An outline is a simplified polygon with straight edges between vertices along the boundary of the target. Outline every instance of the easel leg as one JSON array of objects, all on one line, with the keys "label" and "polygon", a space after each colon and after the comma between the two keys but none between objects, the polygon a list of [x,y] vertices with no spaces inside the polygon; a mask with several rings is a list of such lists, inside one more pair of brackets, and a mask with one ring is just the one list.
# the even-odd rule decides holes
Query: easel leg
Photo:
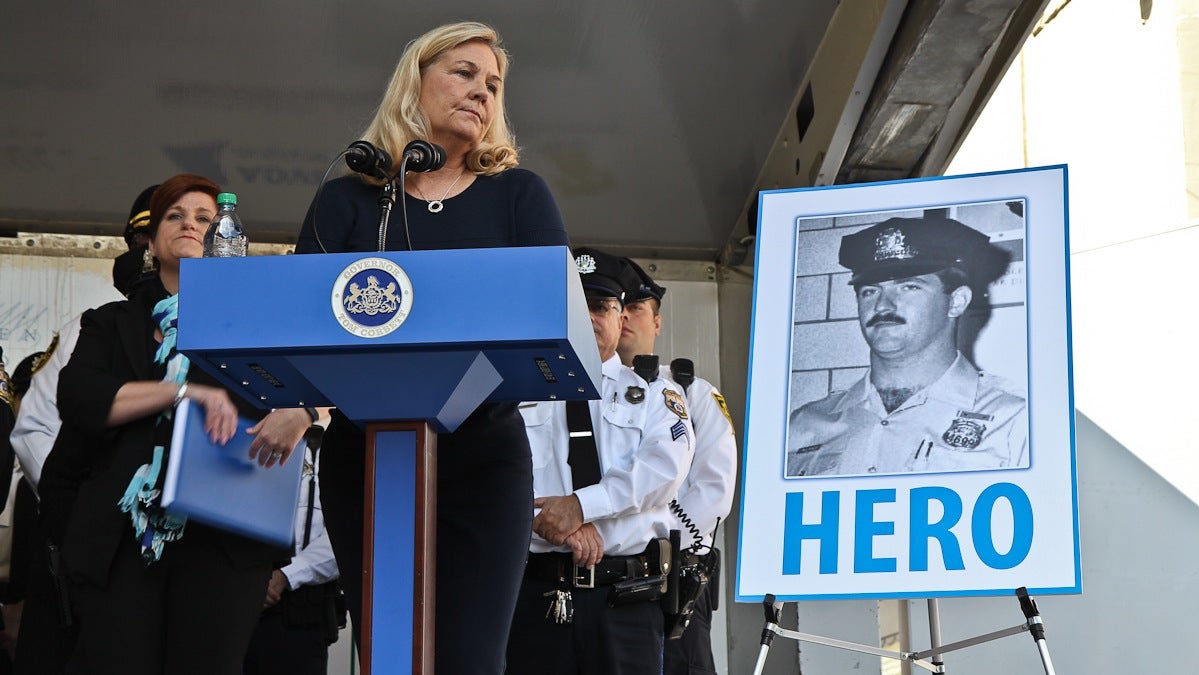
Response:
[{"label": "easel leg", "polygon": [[927,602],[930,636],[930,650],[931,654],[930,658],[932,665],[938,669],[934,672],[942,673],[946,672],[942,656],[937,650],[942,646],[941,637],[941,631],[938,600],[935,598],[929,598]]},{"label": "easel leg", "polygon": [[1028,621],[1028,629],[1038,649],[1046,675],[1056,675],[1046,642],[1044,625],[1035,601],[1029,595],[1025,586],[1015,590],[1020,602],[1022,611]]},{"label": "easel leg", "polygon": [[775,634],[771,627],[777,627],[780,617],[782,602],[775,602],[775,595],[767,594],[763,601],[766,624],[762,631],[760,652],[753,671],[754,675],[761,675],[769,649],[773,641]]}]

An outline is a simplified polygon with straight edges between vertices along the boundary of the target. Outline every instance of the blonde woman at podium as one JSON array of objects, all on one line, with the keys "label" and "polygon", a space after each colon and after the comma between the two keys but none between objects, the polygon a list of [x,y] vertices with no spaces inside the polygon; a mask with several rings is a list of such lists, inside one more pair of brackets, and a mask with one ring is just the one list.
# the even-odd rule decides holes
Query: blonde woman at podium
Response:
[{"label": "blonde woman at podium", "polygon": [[84,312],[74,353],[59,375],[58,405],[63,425],[45,464],[40,485],[43,518],[61,550],[70,607],[79,628],[77,658],[69,668],[92,674],[149,675],[239,675],[275,559],[286,559],[288,551],[167,514],[159,500],[171,448],[172,412],[185,398],[205,411],[205,430],[213,443],[228,443],[237,428],[238,415],[262,418],[251,429],[250,458],[269,468],[285,462],[313,419],[302,407],[263,414],[225,390],[175,349],[180,259],[201,257],[203,236],[217,209],[215,199],[220,187],[202,176],[183,174],[164,181],[150,201],[149,250],[159,264],[157,277],[140,283],[127,299]]},{"label": "blonde woman at podium", "polygon": [[[543,178],[517,167],[518,153],[503,108],[509,59],[494,28],[469,22],[439,26],[408,44],[363,138],[398,159],[409,142],[420,138],[445,148],[446,162],[440,170],[406,175],[406,232],[399,214],[393,216],[386,240],[386,250],[480,248],[569,244],[559,210]],[[532,466],[529,445],[516,403],[484,403],[453,433],[438,436],[437,566],[436,577],[437,635],[435,661],[438,674],[504,672],[506,642],[525,563],[532,522]],[[324,439],[320,477],[323,510],[356,629],[360,626],[363,517],[364,434],[336,411]],[[378,251],[380,179],[346,176],[326,183],[309,209],[296,248],[297,253]]]}]

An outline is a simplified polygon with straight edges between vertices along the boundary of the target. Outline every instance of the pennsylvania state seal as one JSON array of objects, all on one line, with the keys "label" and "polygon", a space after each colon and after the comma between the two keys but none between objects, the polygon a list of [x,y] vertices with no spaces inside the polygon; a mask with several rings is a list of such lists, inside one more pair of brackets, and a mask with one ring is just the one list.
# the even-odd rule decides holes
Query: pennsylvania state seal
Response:
[{"label": "pennsylvania state seal", "polygon": [[342,328],[354,335],[365,338],[377,338],[389,334],[398,328],[409,315],[413,300],[413,288],[410,280],[402,268],[389,260],[382,258],[365,258],[351,264],[338,274],[332,289],[331,304],[334,316]]}]

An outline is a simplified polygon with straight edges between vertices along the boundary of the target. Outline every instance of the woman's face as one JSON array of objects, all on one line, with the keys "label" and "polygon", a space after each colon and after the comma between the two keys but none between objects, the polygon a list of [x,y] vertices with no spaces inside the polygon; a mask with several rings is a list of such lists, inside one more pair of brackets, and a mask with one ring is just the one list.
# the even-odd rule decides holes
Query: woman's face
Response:
[{"label": "woman's face", "polygon": [[203,238],[216,212],[216,204],[213,197],[203,192],[194,191],[186,193],[167,209],[154,237],[149,243],[149,250],[159,261],[160,266],[175,269],[179,267],[179,260],[186,258],[197,258],[203,256]]},{"label": "woman's face", "polygon": [[503,84],[495,54],[487,44],[473,40],[448,50],[426,68],[422,76],[420,107],[429,121],[432,139],[443,144],[465,143],[471,148],[477,146],[484,136],[498,108],[497,97]]}]

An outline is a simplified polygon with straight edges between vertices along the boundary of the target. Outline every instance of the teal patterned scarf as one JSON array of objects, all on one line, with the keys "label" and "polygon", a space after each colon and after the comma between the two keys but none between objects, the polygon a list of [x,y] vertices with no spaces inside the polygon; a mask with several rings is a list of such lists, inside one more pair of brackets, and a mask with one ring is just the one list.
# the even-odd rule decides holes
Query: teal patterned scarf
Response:
[{"label": "teal patterned scarf", "polygon": [[[140,544],[143,561],[148,565],[160,559],[165,543],[177,540],[182,537],[186,521],[185,517],[169,515],[160,506],[162,469],[167,453],[163,445],[154,447],[152,462],[137,469],[119,504],[122,512],[129,513],[134,530]],[[168,297],[157,303],[151,314],[162,335],[162,342],[155,355],[155,363],[166,364],[166,374],[163,381],[182,384],[186,379],[190,363],[186,357],[176,351],[178,294]],[[166,408],[158,417],[159,432],[163,431],[161,427],[172,424],[173,408]]]}]

